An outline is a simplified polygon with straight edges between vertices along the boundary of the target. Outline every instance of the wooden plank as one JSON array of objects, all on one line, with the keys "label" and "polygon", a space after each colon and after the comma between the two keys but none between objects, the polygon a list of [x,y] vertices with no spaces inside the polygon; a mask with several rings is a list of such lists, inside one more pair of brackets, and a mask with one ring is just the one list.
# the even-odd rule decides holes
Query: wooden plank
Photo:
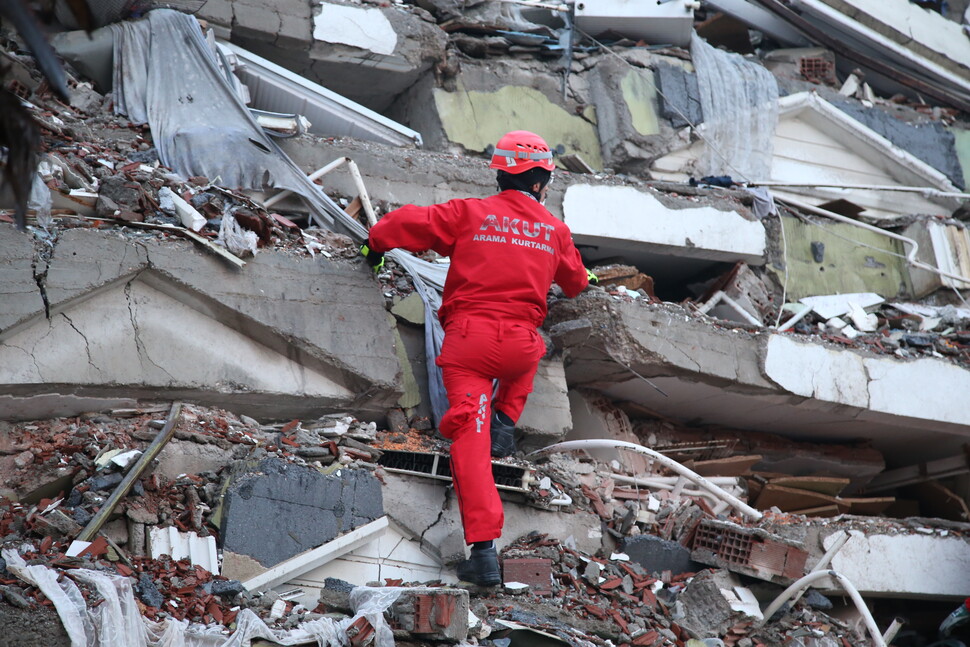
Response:
[{"label": "wooden plank", "polygon": [[836,504],[836,499],[830,496],[804,490],[779,486],[769,483],[762,490],[758,496],[755,507],[764,510],[772,507],[776,507],[785,512]]},{"label": "wooden plank", "polygon": [[850,483],[851,479],[838,477],[824,477],[806,476],[804,477],[792,476],[776,478],[771,480],[771,484],[791,488],[811,491],[830,496],[837,496]]},{"label": "wooden plank", "polygon": [[864,497],[860,498],[839,498],[837,504],[841,512],[855,515],[866,516],[875,516],[883,513],[896,501],[895,497]]},{"label": "wooden plank", "polygon": [[695,462],[692,467],[694,471],[704,477],[721,476],[740,476],[748,471],[751,467],[762,459],[762,455],[745,455],[741,456],[733,456],[720,459],[714,459]]},{"label": "wooden plank", "polygon": [[970,511],[965,500],[938,482],[926,482],[906,488],[906,492],[914,493],[919,501],[922,516],[936,517],[949,520],[965,522],[970,520]]},{"label": "wooden plank", "polygon": [[810,517],[823,517],[827,518],[836,516],[841,513],[838,505],[825,505],[812,508],[791,511],[791,514],[798,514]]},{"label": "wooden plank", "polygon": [[181,410],[181,402],[174,402],[172,406],[166,423],[106,501],[77,537],[76,541],[88,542],[92,541],[119,503],[129,492],[137,479],[141,476],[174,434]]},{"label": "wooden plank", "polygon": [[384,516],[378,519],[338,537],[328,543],[295,556],[242,583],[243,587],[248,591],[268,589],[284,583],[317,568],[374,540],[384,533],[389,525],[388,517]]}]

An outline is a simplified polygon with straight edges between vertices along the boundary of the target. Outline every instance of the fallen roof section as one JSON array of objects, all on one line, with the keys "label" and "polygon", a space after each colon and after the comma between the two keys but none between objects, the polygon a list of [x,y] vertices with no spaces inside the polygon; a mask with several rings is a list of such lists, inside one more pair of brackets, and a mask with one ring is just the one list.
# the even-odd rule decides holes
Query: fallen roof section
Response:
[{"label": "fallen roof section", "polygon": [[[779,99],[779,121],[775,132],[771,177],[762,179],[770,182],[777,197],[797,196],[818,205],[837,200],[848,200],[864,208],[864,216],[872,218],[888,218],[923,213],[949,216],[961,202],[940,193],[961,193],[945,175],[834,106],[813,92],[802,92]],[[654,161],[654,175],[661,179],[684,182],[688,179],[705,145],[701,140]],[[926,195],[878,190],[878,186],[892,187],[896,186],[926,188]]]}]

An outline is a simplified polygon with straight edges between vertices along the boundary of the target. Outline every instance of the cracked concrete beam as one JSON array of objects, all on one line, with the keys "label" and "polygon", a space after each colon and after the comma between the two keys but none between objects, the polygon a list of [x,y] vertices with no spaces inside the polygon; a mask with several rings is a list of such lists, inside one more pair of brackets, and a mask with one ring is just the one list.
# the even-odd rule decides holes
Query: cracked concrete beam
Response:
[{"label": "cracked concrete beam", "polygon": [[[53,316],[46,321],[33,284],[33,312],[24,325],[0,339],[0,383],[7,394],[28,398],[50,391],[116,398],[120,387],[126,396],[158,397],[159,393],[182,397],[263,417],[315,415],[328,411],[352,409],[360,416],[381,416],[401,396],[400,365],[394,349],[393,327],[384,308],[383,298],[366,269],[353,263],[296,257],[271,251],[262,252],[243,271],[232,268],[183,241],[131,241],[94,230],[70,230],[59,239],[46,280]],[[10,410],[22,409],[11,400]]]},{"label": "cracked concrete beam", "polygon": [[0,340],[4,339],[26,322],[45,314],[45,303],[41,290],[35,277],[35,271],[42,275],[45,268],[43,259],[35,258],[33,235],[18,231],[12,226],[0,224],[0,257],[3,261],[0,265],[0,283],[3,287],[4,294],[2,301],[4,305],[0,310]]}]

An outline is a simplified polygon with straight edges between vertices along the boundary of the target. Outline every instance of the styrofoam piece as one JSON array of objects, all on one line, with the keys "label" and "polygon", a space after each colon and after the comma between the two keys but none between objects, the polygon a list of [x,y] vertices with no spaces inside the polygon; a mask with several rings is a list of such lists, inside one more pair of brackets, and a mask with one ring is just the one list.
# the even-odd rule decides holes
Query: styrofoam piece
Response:
[{"label": "styrofoam piece", "polygon": [[856,304],[863,309],[881,304],[885,301],[882,297],[874,293],[852,293],[848,294],[824,295],[802,298],[798,302],[811,306],[820,317],[827,320],[850,313],[850,303]]}]

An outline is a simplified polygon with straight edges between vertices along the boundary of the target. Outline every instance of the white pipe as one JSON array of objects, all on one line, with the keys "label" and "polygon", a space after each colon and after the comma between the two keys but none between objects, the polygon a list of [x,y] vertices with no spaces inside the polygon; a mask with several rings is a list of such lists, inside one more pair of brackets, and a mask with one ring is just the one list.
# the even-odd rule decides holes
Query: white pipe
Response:
[{"label": "white pipe", "polygon": [[[668,488],[672,483],[676,482],[677,477],[666,477],[662,476],[646,477],[634,477],[613,473],[597,472],[602,476],[611,478],[617,482],[626,483],[648,487],[661,487]],[[739,477],[717,476],[719,477],[707,477],[710,482],[722,486],[730,486],[738,484]]]},{"label": "white pipe", "polygon": [[560,452],[591,449],[627,449],[647,456],[689,479],[718,498],[728,502],[743,515],[754,520],[759,520],[764,516],[761,512],[753,508],[705,478],[664,455],[638,444],[622,441],[599,439],[588,439],[562,442],[530,453],[530,457]]},{"label": "white pipe", "polygon": [[799,592],[817,580],[828,577],[834,578],[841,584],[843,589],[850,597],[862,616],[875,647],[886,647],[886,644],[867,606],[856,588],[846,577],[835,571],[816,571],[808,574],[798,580],[791,585],[769,605],[763,613],[762,625],[768,621],[794,593]]},{"label": "white pipe", "polygon": [[[843,530],[839,535],[834,542],[815,565],[810,572],[820,571],[826,569],[834,557],[841,549],[851,536],[848,530]],[[793,605],[798,601],[804,592],[804,590],[796,595],[792,600]]]},{"label": "white pipe", "polygon": [[787,320],[784,324],[777,328],[778,333],[786,331],[803,319],[813,310],[812,306],[801,304],[803,308],[800,312]]},{"label": "white pipe", "polygon": [[359,196],[370,227],[376,224],[376,217],[358,167],[354,161],[347,158],[349,168],[359,194]]},{"label": "white pipe", "polygon": [[895,617],[890,626],[883,635],[882,638],[886,645],[890,645],[895,638],[899,631],[905,623],[905,619],[900,617]]},{"label": "white pipe", "polygon": [[832,188],[837,189],[882,191],[916,193],[925,196],[943,197],[950,198],[970,199],[970,193],[950,192],[930,187],[916,187],[889,185],[841,184],[831,183],[806,183],[775,181],[748,181],[747,186],[754,186],[792,188]]},{"label": "white pipe", "polygon": [[[318,179],[324,175],[335,169],[344,163],[351,160],[347,157],[340,157],[330,163],[308,175],[308,179],[312,182]],[[289,190],[284,190],[263,202],[264,208],[268,208],[294,193]]]},{"label": "white pipe", "polygon": [[748,322],[756,326],[763,326],[762,322],[758,320],[745,310],[743,307],[721,290],[718,290],[709,300],[697,309],[701,314],[706,314],[715,306],[719,303],[723,302],[734,310]]},{"label": "white pipe", "polygon": [[549,505],[558,506],[566,506],[571,505],[573,501],[571,497],[567,494],[563,493],[561,497],[548,501]]},{"label": "white pipe", "polygon": [[918,250],[918,243],[914,240],[872,225],[861,222],[798,200],[786,197],[776,199],[801,209],[841,222],[883,235],[892,239],[901,241],[905,245],[910,245],[911,249],[906,256],[906,261],[914,267],[928,271],[939,275],[966,283],[970,283],[970,277],[950,273],[914,259]]}]

